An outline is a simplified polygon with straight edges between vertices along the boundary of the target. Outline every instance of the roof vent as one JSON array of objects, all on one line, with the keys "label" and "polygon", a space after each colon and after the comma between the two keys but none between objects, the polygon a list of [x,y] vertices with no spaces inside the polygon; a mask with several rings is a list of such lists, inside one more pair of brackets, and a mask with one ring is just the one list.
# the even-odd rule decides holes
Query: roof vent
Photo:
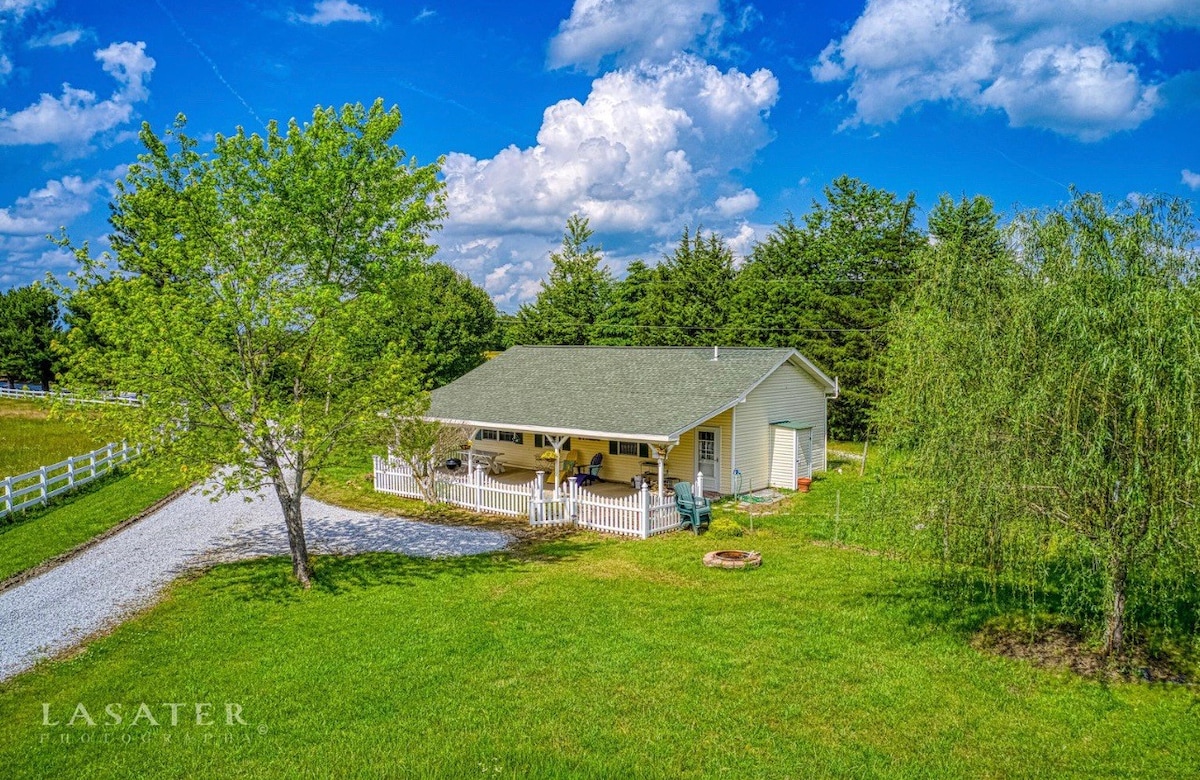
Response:
[{"label": "roof vent", "polygon": [[714,344],[713,350],[713,354],[712,361],[718,361],[719,351],[719,347]]}]

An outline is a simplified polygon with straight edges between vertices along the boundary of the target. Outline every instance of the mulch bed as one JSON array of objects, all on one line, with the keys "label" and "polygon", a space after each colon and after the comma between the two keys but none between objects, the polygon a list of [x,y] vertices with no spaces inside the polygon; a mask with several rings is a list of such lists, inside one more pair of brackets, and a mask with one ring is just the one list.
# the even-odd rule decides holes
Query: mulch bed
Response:
[{"label": "mulch bed", "polygon": [[1151,656],[1143,648],[1135,647],[1122,659],[1108,659],[1077,630],[1069,626],[1058,626],[1046,629],[1032,635],[1026,630],[1005,629],[989,625],[973,636],[971,643],[976,649],[1028,662],[1038,667],[1068,671],[1085,677],[1114,680],[1155,682],[1192,685],[1194,681],[1193,676],[1172,659]]}]

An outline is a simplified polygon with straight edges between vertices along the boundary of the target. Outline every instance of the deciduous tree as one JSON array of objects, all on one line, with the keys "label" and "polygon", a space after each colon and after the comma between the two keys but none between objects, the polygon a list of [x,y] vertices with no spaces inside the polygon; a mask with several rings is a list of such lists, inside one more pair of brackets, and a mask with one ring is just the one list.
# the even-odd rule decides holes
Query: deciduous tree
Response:
[{"label": "deciduous tree", "polygon": [[118,186],[111,211],[113,255],[93,259],[85,246],[78,248],[80,295],[92,293],[116,276],[121,284],[89,299],[90,328],[103,350],[72,350],[71,380],[81,387],[117,376],[121,390],[139,393],[145,405],[121,418],[127,436],[154,452],[147,462],[213,478],[222,490],[270,486],[282,508],[296,579],[308,587],[311,574],[300,501],[337,446],[378,434],[378,412],[417,389],[420,377],[396,344],[379,345],[370,334],[399,310],[387,291],[418,270],[434,251],[427,239],[443,213],[437,165],[420,166],[391,142],[401,123],[400,112],[377,101],[370,107],[316,108],[310,122],[271,123],[264,134],[217,135],[208,154],[184,133],[183,117],[161,138],[144,124],[140,136],[146,150]]},{"label": "deciduous tree", "polygon": [[898,322],[889,362],[889,394],[879,417],[892,442],[904,451],[905,472],[919,494],[910,504],[933,549],[950,562],[984,567],[989,575],[1052,585],[1070,596],[1065,607],[1086,621],[1100,619],[1105,652],[1120,654],[1131,614],[1194,632],[1200,497],[1200,299],[1196,225],[1185,203],[1149,197],[1108,207],[1099,195],[1076,195],[1064,209],[1020,215],[1012,232],[1014,252],[1002,249],[989,203],[943,201],[930,218],[937,244],[922,255],[914,306]]},{"label": "deciduous tree", "polygon": [[55,358],[52,348],[53,342],[60,332],[58,299],[52,290],[37,283],[28,286],[15,288],[0,294],[0,375],[8,379],[11,387],[18,380],[39,382],[43,389],[49,389],[54,376]]}]

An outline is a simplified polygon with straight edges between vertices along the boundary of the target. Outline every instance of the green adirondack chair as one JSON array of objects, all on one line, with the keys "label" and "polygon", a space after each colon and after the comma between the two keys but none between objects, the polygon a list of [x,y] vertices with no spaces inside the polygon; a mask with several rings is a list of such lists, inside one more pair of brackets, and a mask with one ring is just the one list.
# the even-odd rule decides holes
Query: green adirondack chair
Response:
[{"label": "green adirondack chair", "polygon": [[691,484],[680,481],[674,485],[676,505],[681,518],[681,525],[690,525],[694,534],[698,534],[701,528],[707,528],[710,524],[712,515],[711,502],[702,496],[698,498],[693,495]]}]

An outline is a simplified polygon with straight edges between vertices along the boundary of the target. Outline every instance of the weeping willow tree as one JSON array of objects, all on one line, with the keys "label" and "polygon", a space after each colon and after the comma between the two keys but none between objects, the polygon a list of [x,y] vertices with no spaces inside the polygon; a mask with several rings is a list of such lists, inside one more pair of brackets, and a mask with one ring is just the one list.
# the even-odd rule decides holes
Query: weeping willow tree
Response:
[{"label": "weeping willow tree", "polygon": [[1130,621],[1153,621],[1195,633],[1200,485],[1200,282],[1194,218],[1184,202],[1147,198],[1108,207],[1099,195],[1076,194],[1062,210],[1018,216],[1005,237],[987,200],[942,201],[929,218],[934,243],[918,261],[919,285],[912,308],[899,319],[888,361],[889,392],[878,418],[908,476],[904,520],[946,564],[964,565],[993,579],[1053,585],[1069,596],[1068,609],[1100,629],[1105,653],[1120,654]]}]

